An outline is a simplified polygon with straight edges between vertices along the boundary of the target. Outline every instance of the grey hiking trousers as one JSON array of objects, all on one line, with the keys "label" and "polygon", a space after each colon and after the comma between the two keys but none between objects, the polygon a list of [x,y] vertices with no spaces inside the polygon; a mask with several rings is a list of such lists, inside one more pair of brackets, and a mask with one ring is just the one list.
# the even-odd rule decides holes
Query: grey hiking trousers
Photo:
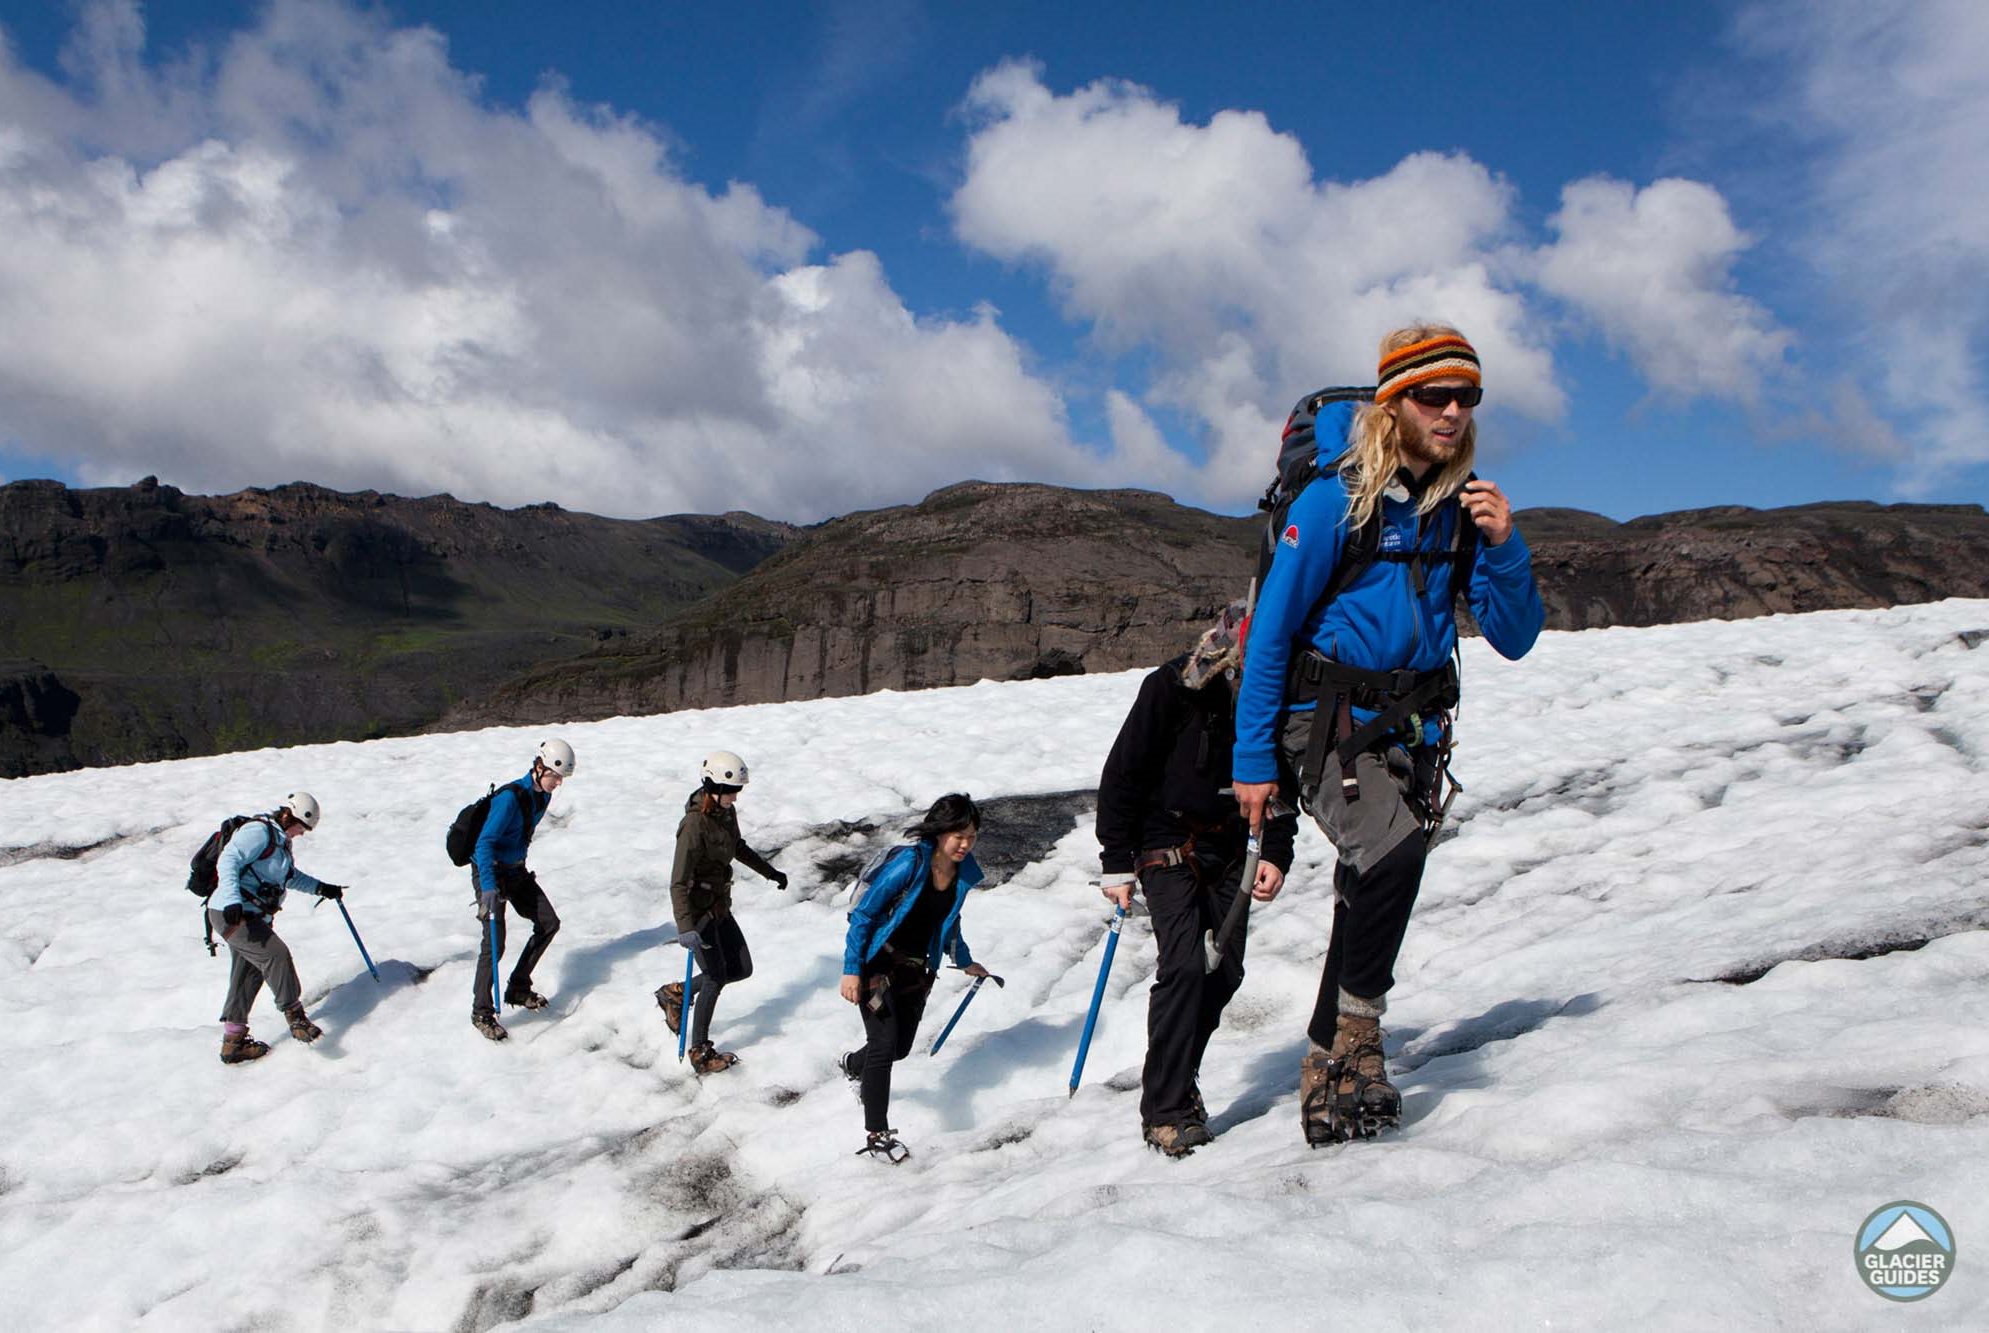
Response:
[{"label": "grey hiking trousers", "polygon": [[301,988],[288,946],[274,931],[270,918],[245,914],[238,925],[228,930],[222,911],[209,909],[209,919],[216,936],[227,943],[231,956],[231,971],[221,1021],[246,1025],[250,1009],[266,980],[274,1001],[280,1010],[288,1010],[299,1002]]}]

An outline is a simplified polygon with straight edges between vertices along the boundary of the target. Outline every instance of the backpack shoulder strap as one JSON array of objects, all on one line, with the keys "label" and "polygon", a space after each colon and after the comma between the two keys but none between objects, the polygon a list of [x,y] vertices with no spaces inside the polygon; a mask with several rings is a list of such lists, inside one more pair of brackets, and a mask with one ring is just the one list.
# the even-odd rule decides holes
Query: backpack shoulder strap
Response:
[{"label": "backpack shoulder strap", "polygon": [[[1375,511],[1359,528],[1350,531],[1322,593],[1314,603],[1315,610],[1334,599],[1375,563],[1379,551],[1382,526],[1382,514],[1378,504]],[[1338,476],[1348,456],[1344,453],[1327,462],[1322,462],[1317,469],[1319,476]]]}]

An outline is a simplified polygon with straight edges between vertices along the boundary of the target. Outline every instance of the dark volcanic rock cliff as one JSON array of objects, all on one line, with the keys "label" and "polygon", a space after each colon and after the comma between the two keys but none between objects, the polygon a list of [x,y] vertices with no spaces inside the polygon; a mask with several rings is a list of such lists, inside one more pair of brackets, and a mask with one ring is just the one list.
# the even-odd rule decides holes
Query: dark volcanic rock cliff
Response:
[{"label": "dark volcanic rock cliff", "polygon": [[0,775],[416,730],[464,697],[551,657],[576,655],[611,637],[653,625],[733,580],[785,544],[793,529],[745,515],[610,520],[543,505],[508,511],[442,496],[410,499],[299,484],[220,497],[190,496],[147,480],[134,487],[74,490],[53,482],[16,482],[0,493]]},{"label": "dark volcanic rock cliff", "polygon": [[1259,523],[1185,508],[1154,492],[1076,491],[1040,485],[968,482],[936,492],[918,505],[853,514],[824,524],[740,581],[653,634],[620,640],[576,661],[544,667],[451,714],[451,724],[605,716],[707,706],[1125,669],[1166,659],[1247,580]]},{"label": "dark volcanic rock cliff", "polygon": [[[1242,593],[1253,570],[1259,521],[1209,515],[1141,490],[1078,492],[1045,486],[965,483],[909,506],[857,514],[826,524],[656,633],[615,641],[582,658],[544,666],[451,713],[449,726],[585,718],[1134,667],[1157,663],[1186,648],[1217,606]],[[1521,512],[1552,629],[1641,625],[1989,595],[1989,514],[1974,506],[1887,506],[1846,502],[1760,512],[1739,507],[1654,516],[1623,523],[1575,510]]]},{"label": "dark volcanic rock cliff", "polygon": [[[0,774],[445,727],[562,720],[1128,668],[1156,663],[1184,649],[1219,604],[1242,593],[1253,567],[1259,520],[1212,515],[1139,490],[1075,491],[1033,484],[961,483],[913,505],[854,514],[804,531],[742,515],[614,521],[540,505],[509,511],[437,497],[415,500],[297,485],[207,499],[152,484],[96,491],[28,481],[0,487]],[[1729,507],[1618,522],[1570,509],[1521,512],[1552,628],[1640,625],[1989,595],[1989,518],[1980,507],[1842,503],[1763,511]]]},{"label": "dark volcanic rock cliff", "polygon": [[1951,597],[1989,597],[1989,517],[1980,506],[1890,505],[1842,502],[1766,510],[1729,507],[1646,516],[1622,524],[1580,511],[1541,509],[1520,513],[1552,628],[1569,629],[1743,618],[1765,614],[1917,603]]}]

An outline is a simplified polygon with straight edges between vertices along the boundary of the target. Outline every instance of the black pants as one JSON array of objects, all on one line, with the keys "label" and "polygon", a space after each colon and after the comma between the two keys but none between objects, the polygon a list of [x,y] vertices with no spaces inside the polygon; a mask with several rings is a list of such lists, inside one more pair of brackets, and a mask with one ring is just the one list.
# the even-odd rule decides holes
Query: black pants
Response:
[{"label": "black pants", "polygon": [[745,937],[734,916],[726,915],[709,918],[699,926],[700,944],[696,953],[699,974],[695,982],[692,1027],[689,1041],[694,1045],[706,1042],[719,992],[729,983],[745,980],[752,975],[752,961]]},{"label": "black pants", "polygon": [[[518,1003],[532,990],[533,971],[560,928],[560,918],[534,876],[522,866],[499,866],[495,869],[500,901],[495,911],[497,952],[501,958],[506,938],[506,904],[532,923],[532,932],[516,962],[505,991],[506,1003]],[[491,928],[480,920],[480,946],[473,1001],[473,1016],[490,1015],[494,1010],[492,987],[493,966]]]},{"label": "black pants", "polygon": [[1198,1068],[1224,1008],[1242,984],[1246,921],[1226,945],[1220,967],[1213,974],[1205,971],[1203,933],[1219,929],[1236,893],[1241,891],[1242,855],[1200,857],[1197,864],[1151,869],[1140,877],[1158,948],[1158,972],[1149,993],[1147,1054],[1142,1076],[1141,1116],[1144,1124],[1184,1124],[1196,1115]]},{"label": "black pants", "polygon": [[1394,984],[1393,968],[1403,942],[1424,869],[1426,845],[1420,834],[1405,838],[1361,874],[1343,861],[1335,870],[1336,901],[1331,936],[1313,1016],[1307,1030],[1310,1039],[1323,1047],[1331,1047],[1337,1023],[1339,990],[1361,997],[1384,997]]},{"label": "black pants", "polygon": [[892,955],[882,953],[876,961],[882,968],[863,973],[861,1013],[867,1040],[862,1053],[861,1094],[867,1132],[887,1130],[892,1064],[910,1054],[932,985],[932,978],[920,961],[885,963]]}]

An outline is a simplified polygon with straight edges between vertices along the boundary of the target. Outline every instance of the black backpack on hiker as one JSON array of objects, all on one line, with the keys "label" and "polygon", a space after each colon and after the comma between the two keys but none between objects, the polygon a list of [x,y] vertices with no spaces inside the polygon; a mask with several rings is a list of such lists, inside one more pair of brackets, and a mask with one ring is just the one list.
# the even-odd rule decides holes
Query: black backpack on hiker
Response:
[{"label": "black backpack on hiker", "polygon": [[[1345,439],[1333,441],[1333,452],[1321,461],[1316,429],[1318,415],[1331,404],[1372,402],[1373,387],[1339,386],[1319,390],[1302,397],[1293,408],[1282,433],[1276,473],[1257,505],[1266,515],[1256,566],[1257,587],[1261,588],[1286,527],[1291,506],[1308,485],[1322,475],[1336,475],[1348,460]],[[1418,593],[1423,591],[1428,564],[1450,564],[1453,602],[1463,597],[1475,555],[1478,531],[1453,498],[1444,504],[1458,510],[1451,549],[1440,552],[1380,552],[1382,522],[1379,508],[1366,524],[1349,534],[1325,589],[1314,607],[1332,600],[1377,561],[1411,564]]]},{"label": "black backpack on hiker", "polygon": [[[262,851],[253,859],[261,860],[275,847],[276,831],[268,815],[235,815],[225,819],[218,829],[208,837],[190,859],[186,890],[203,901],[203,921],[206,922],[205,904],[218,887],[218,858],[242,824],[253,822],[263,822],[267,831],[267,839]],[[211,957],[218,953],[212,934],[211,922],[206,923],[205,943]]]},{"label": "black backpack on hiker", "polygon": [[513,783],[501,788],[493,784],[487,793],[460,809],[445,835],[445,848],[452,864],[459,867],[470,865],[474,856],[476,844],[486,823],[493,800],[500,791],[510,790],[518,800],[523,835],[528,846],[533,832],[532,823],[527,816],[526,799]]}]

